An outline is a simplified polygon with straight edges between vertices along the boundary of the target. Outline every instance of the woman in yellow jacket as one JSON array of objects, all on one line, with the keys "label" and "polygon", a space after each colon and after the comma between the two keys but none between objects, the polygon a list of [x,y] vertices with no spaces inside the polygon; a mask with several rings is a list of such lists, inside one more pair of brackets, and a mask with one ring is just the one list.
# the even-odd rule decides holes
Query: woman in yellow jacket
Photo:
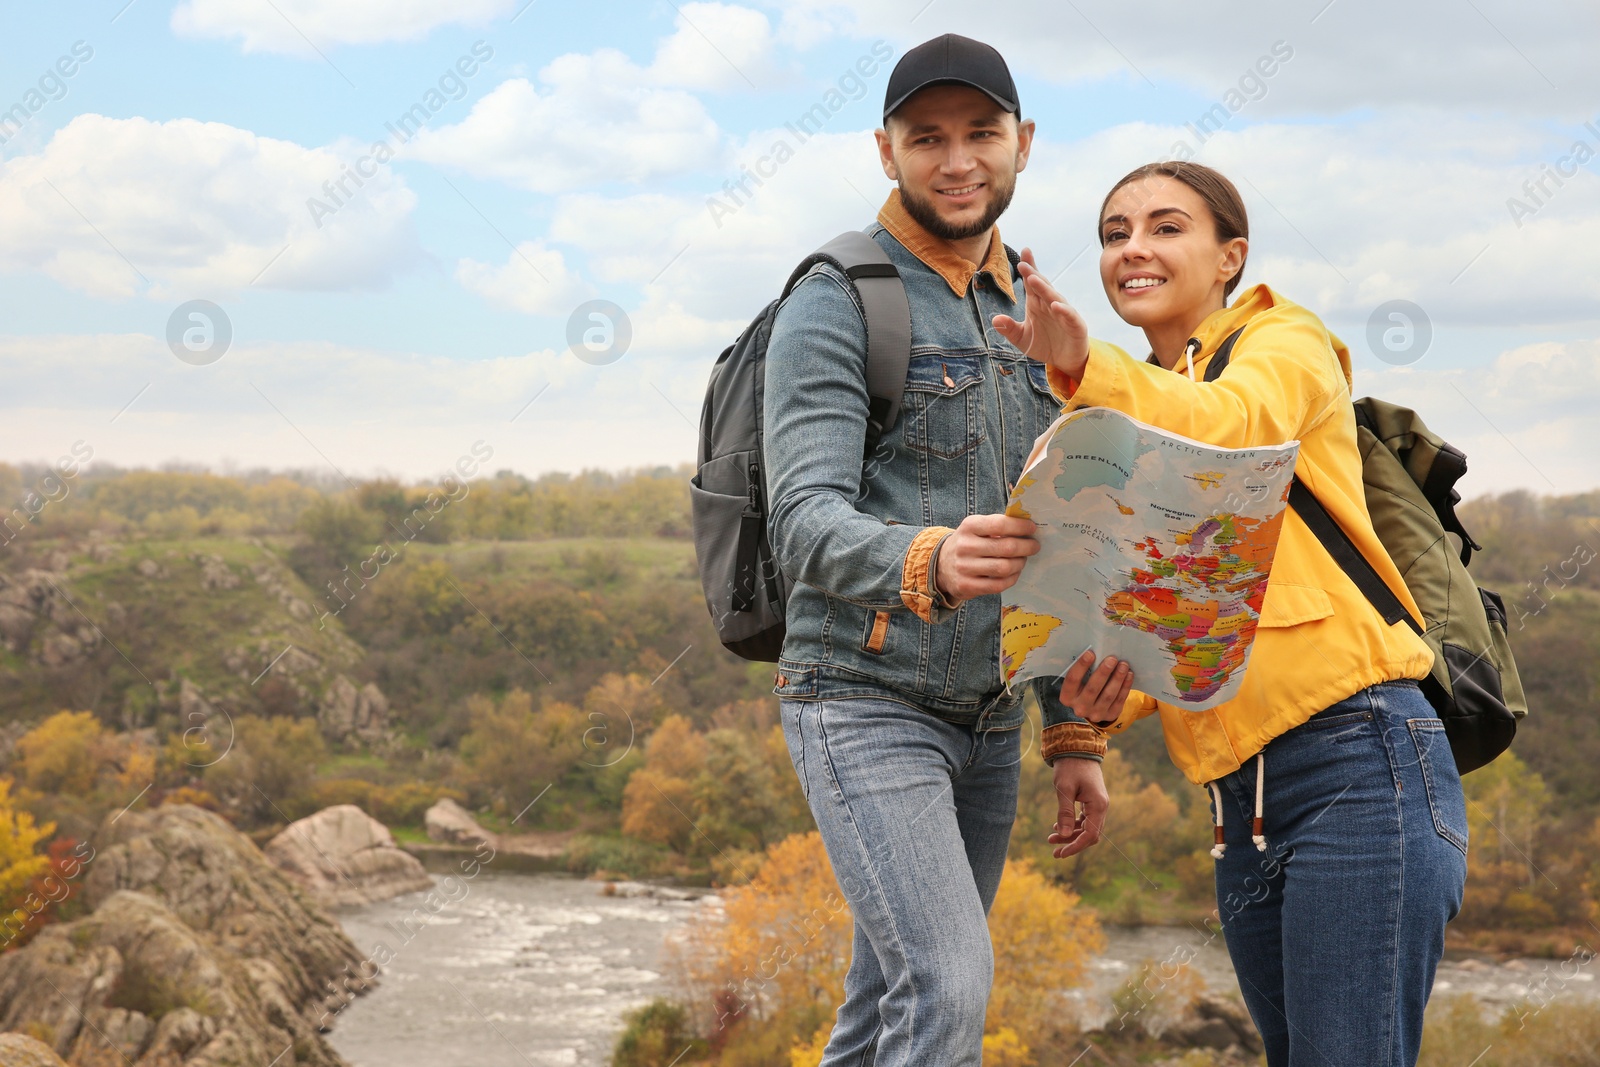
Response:
[{"label": "woman in yellow jacket", "polygon": [[[1467,826],[1461,784],[1440,722],[1416,684],[1432,666],[1432,652],[1405,622],[1388,625],[1292,510],[1285,520],[1247,671],[1236,698],[1205,712],[1186,710],[1134,692],[1111,731],[1158,712],[1170,755],[1191,781],[1210,787],[1218,833],[1216,876],[1219,913],[1244,998],[1265,1041],[1271,1067],[1412,1067],[1418,1055],[1424,1010],[1442,948],[1445,924],[1458,912],[1464,887]],[[1227,304],[1244,266],[1249,243],[1245,207],[1231,181],[1209,167],[1176,161],[1141,166],[1112,187],[1100,215],[1101,279],[1115,311],[1146,334],[1152,356],[1143,361],[1088,337],[1087,325],[1024,255],[1028,313],[1025,323],[997,316],[995,327],[1026,353],[1047,363],[1049,380],[1067,409],[1106,405],[1154,426],[1227,448],[1301,442],[1296,472],[1417,619],[1421,614],[1373,530],[1364,499],[1351,396],[1349,352],[1312,313],[1259,284]],[[1205,366],[1224,340],[1242,327],[1224,374],[1206,383]]]}]

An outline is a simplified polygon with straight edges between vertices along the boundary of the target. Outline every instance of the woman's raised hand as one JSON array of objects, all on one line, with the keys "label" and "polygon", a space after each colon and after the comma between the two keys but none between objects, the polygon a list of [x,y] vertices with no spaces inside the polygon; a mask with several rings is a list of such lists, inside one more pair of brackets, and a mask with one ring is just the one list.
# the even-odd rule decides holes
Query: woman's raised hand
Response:
[{"label": "woman's raised hand", "polygon": [[1066,301],[1037,268],[1031,249],[1024,248],[1019,266],[1027,292],[1027,311],[1025,320],[1020,322],[1006,315],[994,315],[993,325],[1003,336],[1028,356],[1046,363],[1075,380],[1082,379],[1089,352],[1089,334],[1086,322]]}]

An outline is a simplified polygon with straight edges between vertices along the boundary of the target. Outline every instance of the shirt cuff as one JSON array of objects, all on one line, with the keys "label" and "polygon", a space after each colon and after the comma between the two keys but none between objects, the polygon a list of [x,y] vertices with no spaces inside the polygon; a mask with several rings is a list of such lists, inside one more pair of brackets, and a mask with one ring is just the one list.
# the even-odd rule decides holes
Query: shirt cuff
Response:
[{"label": "shirt cuff", "polygon": [[1052,763],[1057,758],[1065,755],[1103,757],[1107,749],[1107,742],[1104,731],[1085,721],[1070,721],[1058,723],[1047,727],[1041,733],[1041,754],[1047,763]]},{"label": "shirt cuff", "polygon": [[903,566],[901,596],[904,605],[925,622],[935,623],[949,616],[955,610],[945,605],[934,585],[936,552],[945,537],[954,532],[952,528],[931,525],[919,531],[908,548]]}]

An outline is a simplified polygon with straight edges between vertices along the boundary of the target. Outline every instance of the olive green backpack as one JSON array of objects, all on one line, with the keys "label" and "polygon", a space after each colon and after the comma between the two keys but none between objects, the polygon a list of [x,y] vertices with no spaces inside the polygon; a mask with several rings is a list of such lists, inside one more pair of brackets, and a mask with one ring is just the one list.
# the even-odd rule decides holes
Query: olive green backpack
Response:
[{"label": "olive green backpack", "polygon": [[[1290,490],[1289,504],[1389,624],[1406,621],[1436,653],[1432,674],[1420,682],[1423,692],[1443,722],[1459,772],[1463,774],[1488,764],[1511,744],[1519,720],[1527,714],[1527,704],[1508,639],[1506,609],[1499,594],[1478,586],[1466,567],[1474,550],[1482,549],[1464,529],[1454,509],[1461,497],[1454,484],[1466,473],[1466,456],[1429,430],[1415,411],[1366,397],[1354,402],[1365,498],[1373,526],[1424,616],[1420,625],[1298,476]],[[1227,338],[1205,368],[1205,381],[1215,380],[1226,366],[1241,329]],[[1459,555],[1446,533],[1460,538]]]}]

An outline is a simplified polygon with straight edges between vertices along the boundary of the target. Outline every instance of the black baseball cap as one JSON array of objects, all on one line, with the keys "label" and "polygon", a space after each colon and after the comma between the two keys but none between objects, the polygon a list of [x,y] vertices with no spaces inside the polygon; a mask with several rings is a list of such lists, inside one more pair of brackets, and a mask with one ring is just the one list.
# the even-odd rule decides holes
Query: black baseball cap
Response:
[{"label": "black baseball cap", "polygon": [[905,53],[891,73],[885,96],[884,120],[918,91],[931,85],[952,83],[966,85],[983,92],[1005,110],[1021,115],[1016,86],[1001,54],[990,45],[956,34],[947,34],[923,43]]}]

